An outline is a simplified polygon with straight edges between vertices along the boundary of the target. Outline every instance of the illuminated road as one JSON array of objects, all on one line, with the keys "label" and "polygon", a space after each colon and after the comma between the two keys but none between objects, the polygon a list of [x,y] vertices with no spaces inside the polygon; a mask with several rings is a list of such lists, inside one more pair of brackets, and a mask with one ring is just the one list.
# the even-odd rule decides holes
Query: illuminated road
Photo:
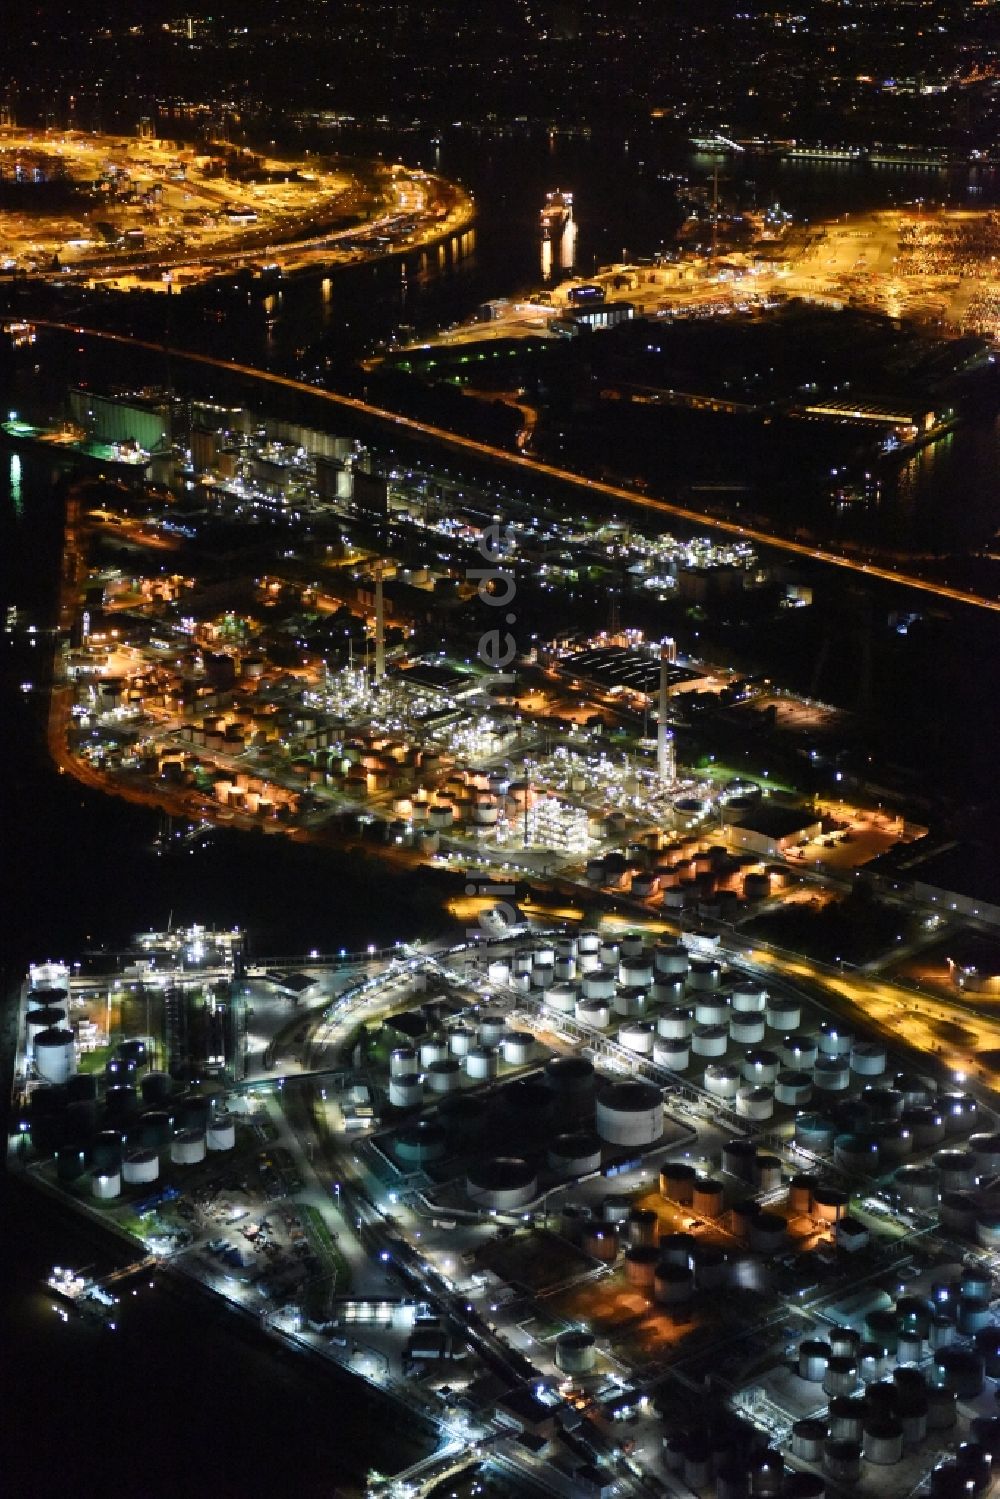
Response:
[{"label": "illuminated road", "polygon": [[878,581],[889,582],[948,601],[1000,613],[1000,600],[873,563],[864,563],[827,550],[816,548],[766,531],[708,515],[673,502],[657,499],[632,489],[583,476],[542,461],[511,452],[390,411],[353,397],[326,391],[302,381],[213,356],[178,349],[125,335],[44,319],[30,319],[34,326],[140,349],[244,377],[303,395],[386,425],[394,430],[434,441],[451,450],[533,476],[545,478],[632,507],[682,520],[702,530],[708,529]]}]

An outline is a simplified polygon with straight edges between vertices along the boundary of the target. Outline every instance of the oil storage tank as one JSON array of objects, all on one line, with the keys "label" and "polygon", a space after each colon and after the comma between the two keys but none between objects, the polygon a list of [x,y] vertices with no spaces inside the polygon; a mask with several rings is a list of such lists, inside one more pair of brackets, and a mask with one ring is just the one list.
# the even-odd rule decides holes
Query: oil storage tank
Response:
[{"label": "oil storage tank", "polygon": [[663,1110],[660,1091],[651,1085],[637,1080],[605,1083],[597,1094],[595,1114],[597,1133],[607,1143],[626,1146],[644,1146],[654,1144],[663,1136]]},{"label": "oil storage tank", "polygon": [[170,1147],[170,1159],[173,1164],[182,1165],[190,1165],[199,1163],[205,1159],[206,1151],[206,1134],[198,1130],[189,1129],[179,1131],[173,1137]]},{"label": "oil storage tank", "polygon": [[469,1166],[466,1179],[467,1196],[478,1206],[495,1211],[510,1212],[522,1208],[537,1196],[538,1186],[534,1171],[523,1158],[512,1156],[492,1156]]},{"label": "oil storage tank", "polygon": [[61,1028],[51,1028],[35,1032],[33,1044],[34,1064],[39,1076],[49,1083],[65,1084],[76,1071],[76,1058],[74,1037],[71,1031]]},{"label": "oil storage tank", "polygon": [[574,1376],[590,1373],[595,1367],[597,1350],[595,1337],[591,1333],[576,1329],[571,1329],[559,1335],[556,1340],[555,1357],[556,1365],[562,1372]]}]

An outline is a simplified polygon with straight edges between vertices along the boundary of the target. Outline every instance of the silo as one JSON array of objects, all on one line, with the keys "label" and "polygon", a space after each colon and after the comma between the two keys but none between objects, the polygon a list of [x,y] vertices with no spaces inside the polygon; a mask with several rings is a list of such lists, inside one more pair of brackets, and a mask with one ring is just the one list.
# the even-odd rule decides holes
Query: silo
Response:
[{"label": "silo", "polygon": [[836,1131],[832,1120],[821,1114],[803,1114],[796,1118],[794,1128],[794,1137],[796,1145],[812,1152],[821,1154],[832,1150]]},{"label": "silo", "polygon": [[971,1151],[955,1149],[948,1149],[937,1152],[933,1158],[933,1163],[940,1174],[940,1185],[943,1192],[950,1192],[968,1190],[976,1185],[977,1177],[975,1158]]},{"label": "silo", "polygon": [[629,1244],[634,1247],[655,1247],[658,1242],[658,1218],[656,1212],[650,1209],[635,1207],[630,1211],[626,1224],[626,1235]]},{"label": "silo", "polygon": [[759,985],[752,981],[744,979],[739,979],[734,986],[731,995],[731,1003],[733,1011],[737,1013],[745,1013],[764,1014],[768,1000],[767,992]]},{"label": "silo", "polygon": [[928,1334],[928,1342],[932,1351],[953,1345],[955,1336],[955,1330],[953,1322],[949,1317],[938,1314],[932,1318]]},{"label": "silo", "polygon": [[618,980],[625,987],[647,988],[653,982],[654,972],[652,955],[640,953],[632,956],[623,955],[619,963]]},{"label": "silo", "polygon": [[499,1055],[496,1047],[492,1045],[478,1045],[471,1048],[465,1058],[466,1071],[469,1078],[475,1081],[483,1081],[492,1079],[497,1076],[499,1068]]},{"label": "silo", "polygon": [[829,1092],[834,1092],[846,1090],[850,1083],[850,1070],[848,1058],[839,1055],[822,1053],[817,1057],[813,1072],[813,1081],[816,1088]]},{"label": "silo", "polygon": [[235,1148],[236,1138],[235,1122],[233,1116],[223,1112],[215,1115],[210,1121],[206,1134],[206,1141],[207,1149],[211,1152],[225,1152]]},{"label": "silo", "polygon": [[619,943],[609,939],[605,939],[600,942],[598,949],[598,955],[600,963],[606,966],[617,965],[621,957],[621,947]]},{"label": "silo", "polygon": [[579,1330],[568,1330],[557,1337],[555,1351],[555,1363],[562,1372],[575,1376],[589,1373],[594,1369],[596,1362],[596,1339],[592,1334]]},{"label": "silo", "polygon": [[863,1454],[866,1460],[877,1465],[893,1465],[902,1459],[903,1440],[903,1430],[901,1422],[892,1416],[866,1423],[863,1436]]},{"label": "silo", "polygon": [[172,1163],[178,1165],[190,1165],[199,1163],[205,1159],[206,1149],[206,1135],[198,1130],[187,1129],[176,1132],[170,1144],[170,1158]]},{"label": "silo", "polygon": [[777,1103],[788,1106],[800,1108],[810,1101],[813,1091],[812,1079],[808,1073],[794,1071],[790,1069],[783,1069],[778,1072],[774,1086],[774,1096]]},{"label": "silo", "polygon": [[989,1177],[1000,1175],[1000,1132],[992,1133],[977,1133],[970,1136],[968,1146],[974,1157],[978,1173],[981,1177]]},{"label": "silo", "polygon": [[739,1116],[760,1122],[769,1119],[773,1116],[774,1096],[770,1088],[763,1086],[756,1086],[746,1083],[739,1087],[736,1100],[736,1109]]},{"label": "silo", "polygon": [[813,1192],[813,1215],[816,1219],[826,1222],[838,1222],[848,1214],[849,1198],[847,1193],[821,1183]]},{"label": "silo", "polygon": [[776,1052],[762,1048],[755,1048],[747,1053],[742,1065],[743,1076],[750,1083],[769,1086],[775,1082],[780,1068],[780,1060]]},{"label": "silo", "polygon": [[596,1222],[585,1228],[582,1240],[583,1251],[602,1263],[609,1264],[613,1263],[617,1257],[619,1249],[619,1234],[617,1225],[605,1222]]},{"label": "silo", "polygon": [[741,1074],[738,1065],[715,1061],[706,1067],[704,1077],[704,1087],[712,1096],[734,1103],[741,1081]]},{"label": "silo", "polygon": [[786,1034],[783,1039],[780,1050],[783,1065],[792,1069],[812,1072],[818,1057],[818,1049],[815,1038],[808,1036],[798,1037]]},{"label": "silo", "polygon": [[693,992],[700,992],[717,990],[720,986],[722,969],[720,964],[710,960],[700,959],[693,959],[691,963],[687,978],[688,987]]},{"label": "silo", "polygon": [[792,1455],[803,1461],[815,1463],[822,1461],[824,1443],[827,1437],[827,1427],[825,1422],[816,1418],[804,1418],[795,1422],[792,1427]]},{"label": "silo", "polygon": [[915,1149],[920,1150],[940,1145],[946,1137],[942,1115],[933,1107],[924,1108],[905,1108],[900,1120],[912,1133]]},{"label": "silo", "polygon": [[663,1110],[660,1091],[651,1085],[637,1080],[606,1083],[597,1093],[595,1113],[597,1132],[601,1138],[609,1143],[627,1146],[641,1146],[655,1144],[663,1135]]},{"label": "silo", "polygon": [[158,1153],[154,1150],[137,1150],[125,1155],[122,1167],[122,1179],[126,1185],[145,1185],[158,1180],[160,1166]]},{"label": "silo", "polygon": [[710,1178],[696,1178],[692,1188],[691,1209],[695,1216],[703,1218],[717,1218],[723,1210],[724,1196],[722,1184]]},{"label": "silo", "polygon": [[[880,1342],[861,1342],[858,1350],[859,1372],[862,1381],[867,1384],[881,1380],[887,1371],[889,1363],[889,1355]],[[892,1336],[895,1340],[895,1331],[893,1326]],[[860,1432],[856,1439],[860,1440]]]},{"label": "silo", "polygon": [[613,999],[612,1008],[616,1016],[627,1019],[634,1019],[643,1015],[647,1007],[647,992],[644,988],[633,987],[619,987]]},{"label": "silo", "polygon": [[143,1104],[152,1107],[159,1107],[168,1102],[173,1094],[173,1080],[167,1072],[153,1070],[146,1073],[141,1079],[139,1085]]},{"label": "silo", "polygon": [[579,995],[577,988],[568,984],[557,984],[545,993],[545,1005],[560,1013],[567,1014],[574,1014]]},{"label": "silo", "polygon": [[654,1268],[654,1299],[658,1304],[666,1306],[675,1306],[689,1302],[694,1292],[694,1279],[692,1269],[661,1260]]},{"label": "silo", "polygon": [[613,970],[599,968],[590,972],[584,973],[580,982],[580,992],[583,1000],[598,1000],[605,1001],[609,1006],[614,997],[616,989],[616,977]]},{"label": "silo", "polygon": [[406,1076],[402,1077],[390,1077],[388,1087],[388,1096],[390,1104],[398,1108],[410,1108],[418,1106],[423,1102],[424,1094],[424,1086],[420,1077]]},{"label": "silo", "polygon": [[796,1001],[769,994],[765,1008],[765,1020],[768,1028],[778,1031],[784,1036],[798,1029],[801,1022],[801,1007]]},{"label": "silo", "polygon": [[601,1160],[601,1142],[595,1135],[588,1133],[564,1133],[556,1136],[551,1142],[548,1149],[548,1166],[560,1175],[575,1177],[585,1175],[600,1168]]},{"label": "silo", "polygon": [[782,1185],[782,1161],[776,1156],[760,1153],[756,1161],[756,1185],[761,1193],[768,1193],[776,1191]]},{"label": "silo", "polygon": [[656,1064],[678,1072],[686,1071],[690,1061],[690,1047],[686,1041],[678,1040],[667,1040],[658,1035],[653,1044],[653,1060]]},{"label": "silo", "polygon": [[65,1084],[76,1071],[76,1056],[73,1032],[58,1027],[36,1031],[33,1042],[33,1055],[35,1068],[41,1078],[53,1084]]},{"label": "silo", "polygon": [[837,1166],[849,1172],[858,1172],[870,1176],[876,1174],[878,1166],[878,1148],[876,1140],[869,1135],[855,1134],[839,1134],[834,1141],[834,1161]]},{"label": "silo", "polygon": [[857,1359],[851,1356],[840,1356],[830,1353],[823,1379],[823,1391],[830,1396],[850,1396],[859,1382]]},{"label": "silo", "polygon": [[735,1045],[755,1045],[764,1040],[765,1028],[763,1018],[760,1014],[733,1012],[730,1017],[729,1028],[730,1038]]},{"label": "silo", "polygon": [[863,1434],[863,1422],[865,1411],[865,1403],[863,1399],[839,1395],[831,1399],[828,1412],[830,1425],[829,1434],[834,1440],[860,1442]]},{"label": "silo", "polygon": [[524,1159],[510,1156],[494,1156],[478,1161],[469,1167],[466,1179],[466,1191],[470,1199],[480,1207],[497,1211],[510,1212],[524,1207],[536,1197],[538,1189],[535,1173]]},{"label": "silo", "polygon": [[931,1166],[902,1166],[895,1171],[893,1178],[902,1205],[907,1208],[932,1209],[938,1201],[938,1172]]},{"label": "silo", "polygon": [[722,1170],[748,1184],[755,1184],[756,1180],[757,1145],[751,1140],[734,1138],[724,1142],[721,1157]]},{"label": "silo", "polygon": [[821,1055],[849,1058],[854,1041],[854,1035],[824,1021],[819,1028],[817,1036],[819,1051]]},{"label": "silo", "polygon": [[727,1258],[724,1250],[718,1245],[696,1241],[692,1253],[695,1284],[699,1290],[718,1290],[728,1283],[729,1276]]},{"label": "silo", "polygon": [[659,1260],[659,1252],[655,1247],[635,1246],[627,1249],[625,1255],[625,1277],[627,1283],[643,1290],[652,1296],[655,1280],[655,1268]]},{"label": "silo", "polygon": [[691,1038],[694,1026],[694,1012],[690,1009],[680,1008],[663,1013],[657,1017],[657,1031],[660,1036],[668,1040],[679,1040]]},{"label": "silo", "polygon": [[588,930],[578,934],[578,952],[583,953],[598,953],[600,946],[600,938],[598,933],[592,930]]},{"label": "silo", "polygon": [[689,970],[689,958],[686,948],[678,944],[657,943],[653,951],[653,962],[655,972],[671,978],[685,977]]},{"label": "silo", "polygon": [[545,965],[536,963],[531,970],[530,980],[532,989],[545,991],[551,988],[555,981],[555,970],[554,965]]},{"label": "silo", "polygon": [[993,1281],[989,1270],[974,1264],[965,1264],[962,1268],[960,1280],[960,1291],[962,1295],[990,1300],[993,1292]]},{"label": "silo", "polygon": [[831,1354],[830,1346],[827,1342],[817,1339],[807,1339],[800,1343],[798,1354],[798,1373],[800,1378],[813,1383],[821,1383],[824,1379]]},{"label": "silo", "polygon": [[683,980],[676,980],[659,977],[655,979],[649,991],[649,1002],[674,1007],[680,1006],[683,1000],[684,990]]},{"label": "silo", "polygon": [[787,1222],[783,1216],[775,1212],[763,1211],[756,1215],[750,1224],[750,1249],[765,1255],[777,1255],[786,1247],[787,1235]]},{"label": "silo", "polygon": [[504,1062],[508,1065],[518,1067],[526,1065],[530,1062],[534,1054],[535,1041],[530,1032],[506,1030],[501,1039],[501,1050]]},{"label": "silo", "polygon": [[683,1205],[691,1205],[693,1188],[697,1175],[696,1170],[689,1162],[666,1162],[661,1166],[659,1176],[660,1191],[663,1197]]},{"label": "silo", "polygon": [[447,1056],[434,1061],[426,1068],[425,1079],[428,1090],[436,1094],[444,1094],[455,1091],[460,1087],[462,1075],[462,1064],[457,1058]]},{"label": "silo", "polygon": [[420,1059],[416,1051],[411,1048],[397,1048],[390,1053],[390,1078],[414,1078],[418,1076],[420,1069]]},{"label": "silo", "polygon": [[608,1002],[604,999],[592,997],[579,999],[576,1003],[575,1012],[575,1019],[581,1024],[602,1030],[607,1029],[610,1023],[610,1008]]},{"label": "silo", "polygon": [[810,1215],[812,1210],[812,1195],[817,1183],[817,1178],[811,1174],[799,1173],[792,1177],[789,1188],[788,1201],[788,1207],[790,1212],[797,1215]]},{"label": "silo", "polygon": [[886,1048],[880,1043],[868,1041],[856,1040],[850,1049],[850,1068],[859,1077],[879,1076],[885,1071],[887,1060]]},{"label": "silo", "polygon": [[954,1347],[947,1347],[934,1352],[933,1383],[953,1393],[958,1400],[969,1400],[977,1398],[984,1389],[984,1359],[977,1350]]},{"label": "silo", "polygon": [[419,1059],[420,1069],[425,1071],[438,1062],[445,1060],[450,1055],[446,1038],[442,1036],[438,1036],[425,1039],[419,1045]]},{"label": "silo", "polygon": [[924,1340],[918,1335],[900,1332],[897,1340],[896,1357],[899,1364],[915,1364],[919,1362],[922,1355],[923,1344]]},{"label": "silo", "polygon": [[963,1296],[959,1299],[956,1321],[957,1331],[964,1336],[971,1336],[988,1327],[990,1320],[990,1304],[988,1299],[971,1296]]},{"label": "silo", "polygon": [[692,1234],[685,1232],[669,1232],[659,1235],[659,1257],[661,1262],[690,1267],[697,1241]]},{"label": "silo", "polygon": [[694,1005],[696,1025],[709,1025],[714,1026],[727,1022],[728,1010],[725,996],[718,994],[707,993],[696,997]]},{"label": "silo", "polygon": [[93,1196],[99,1200],[111,1200],[120,1196],[122,1188],[122,1179],[121,1172],[118,1168],[112,1169],[105,1168],[94,1170],[91,1180],[91,1188]]},{"label": "silo", "polygon": [[477,1031],[467,1026],[461,1025],[449,1032],[447,1040],[450,1053],[458,1057],[465,1057],[476,1043],[477,1039]]},{"label": "silo", "polygon": [[716,1058],[723,1056],[728,1048],[728,1029],[724,1026],[695,1025],[691,1041],[691,1050],[694,1055]]},{"label": "silo", "polygon": [[141,1116],[135,1129],[129,1134],[136,1137],[135,1141],[140,1147],[160,1149],[169,1145],[172,1133],[172,1122],[169,1114],[165,1111],[151,1110]]},{"label": "silo", "polygon": [[652,1055],[655,1031],[651,1023],[642,1021],[635,1021],[624,1026],[619,1029],[617,1038],[620,1045],[641,1055]]},{"label": "silo", "polygon": [[494,1046],[499,1043],[504,1032],[507,1028],[507,1021],[504,1015],[497,1013],[488,1013],[480,1016],[478,1025],[480,1041],[485,1045]]}]

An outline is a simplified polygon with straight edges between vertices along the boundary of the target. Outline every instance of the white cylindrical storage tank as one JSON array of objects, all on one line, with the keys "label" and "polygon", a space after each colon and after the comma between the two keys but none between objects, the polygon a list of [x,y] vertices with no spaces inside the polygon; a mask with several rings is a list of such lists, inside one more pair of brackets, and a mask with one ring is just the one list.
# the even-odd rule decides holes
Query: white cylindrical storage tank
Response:
[{"label": "white cylindrical storage tank", "polygon": [[939,1193],[939,1180],[937,1171],[932,1167],[912,1165],[898,1168],[892,1176],[902,1205],[909,1208],[930,1209],[937,1204]]},{"label": "white cylindrical storage tank", "polygon": [[812,1071],[817,1061],[818,1049],[815,1039],[807,1036],[799,1037],[786,1035],[783,1040],[781,1050],[782,1061],[785,1066],[798,1071]]},{"label": "white cylindrical storage tank", "polygon": [[122,1188],[122,1179],[121,1172],[117,1170],[106,1170],[102,1171],[95,1171],[92,1177],[92,1192],[94,1197],[100,1200],[110,1200],[120,1196]]},{"label": "white cylindrical storage tank", "polygon": [[647,1002],[647,991],[639,987],[619,987],[613,1001],[613,1010],[617,1016],[627,1019],[634,1019],[645,1013]]},{"label": "white cylindrical storage tank", "polygon": [[606,1083],[597,1094],[595,1112],[597,1134],[608,1143],[630,1146],[652,1145],[663,1136],[663,1111],[660,1091],[650,1084],[636,1080]]},{"label": "white cylindrical storage tank", "polygon": [[506,1031],[501,1038],[501,1050],[504,1062],[511,1066],[522,1066],[528,1064],[533,1057],[535,1044],[534,1038],[529,1032],[515,1031]]},{"label": "white cylindrical storage tank", "polygon": [[725,996],[718,994],[704,994],[697,997],[694,1004],[695,1020],[698,1025],[718,1025],[726,1022],[728,1018],[728,1008]]},{"label": "white cylindrical storage tank", "polygon": [[184,1165],[198,1164],[206,1158],[206,1135],[198,1129],[184,1129],[174,1135],[170,1145],[170,1159],[173,1164]]},{"label": "white cylindrical storage tank", "polygon": [[562,982],[573,980],[576,973],[576,956],[568,956],[558,955],[553,966],[555,981]]},{"label": "white cylindrical storage tank", "polygon": [[933,1163],[940,1173],[940,1185],[943,1192],[965,1191],[975,1186],[977,1181],[977,1174],[975,1158],[969,1150],[941,1150],[933,1156]]},{"label": "white cylindrical storage tank", "polygon": [[678,1072],[684,1071],[688,1068],[690,1060],[690,1049],[687,1041],[679,1040],[666,1040],[658,1035],[653,1044],[653,1060],[656,1064]]},{"label": "white cylindrical storage tank", "polygon": [[824,1021],[820,1026],[816,1036],[820,1053],[824,1055],[849,1057],[854,1041],[854,1035]]},{"label": "white cylindrical storage tank", "polygon": [[554,965],[544,965],[536,964],[531,971],[531,984],[533,988],[544,990],[551,988],[555,980],[555,974]]},{"label": "white cylindrical storage tank", "polygon": [[408,1077],[416,1077],[420,1070],[420,1059],[416,1051],[411,1048],[397,1048],[391,1052],[389,1069],[391,1077],[397,1078]]},{"label": "white cylindrical storage tank", "polygon": [[435,1063],[446,1059],[449,1053],[447,1041],[443,1038],[430,1038],[420,1043],[419,1052],[420,1069],[425,1070]]},{"label": "white cylindrical storage tank", "polygon": [[885,1072],[887,1062],[887,1050],[880,1042],[864,1041],[855,1041],[850,1052],[850,1067],[855,1074],[866,1077],[877,1076]]},{"label": "white cylindrical storage tank", "polygon": [[533,956],[534,965],[544,967],[553,965],[555,961],[557,953],[555,946],[550,942],[540,944],[534,951]]},{"label": "white cylindrical storage tank", "polygon": [[801,1006],[793,1000],[774,995],[769,995],[765,1007],[765,1018],[767,1026],[784,1034],[795,1031],[801,1023]]},{"label": "white cylindrical storage tank", "polygon": [[156,1181],[159,1176],[160,1166],[158,1153],[154,1150],[137,1150],[125,1156],[122,1167],[122,1180],[128,1185],[142,1185]]},{"label": "white cylindrical storage tank", "polygon": [[691,1037],[694,1026],[694,1017],[692,1009],[681,1008],[664,1012],[657,1017],[657,1031],[660,1036],[669,1040],[687,1039]]},{"label": "white cylindrical storage tank", "polygon": [[718,990],[721,982],[721,965],[710,960],[694,959],[691,964],[687,980],[689,988],[694,992]]},{"label": "white cylindrical storage tank", "polygon": [[509,961],[505,959],[491,959],[487,966],[487,977],[490,984],[505,985],[510,981],[511,969]]},{"label": "white cylindrical storage tank", "polygon": [[574,1014],[578,997],[578,992],[573,986],[558,984],[545,992],[545,1004],[561,1014]]},{"label": "white cylindrical storage tank", "polygon": [[632,959],[641,957],[644,953],[644,945],[641,933],[635,932],[628,932],[622,937],[620,943],[620,951],[622,959]]},{"label": "white cylindrical storage tank", "polygon": [[738,1088],[736,1102],[737,1113],[746,1118],[760,1121],[771,1118],[773,1114],[774,1099],[772,1091],[769,1087],[744,1084]]},{"label": "white cylindrical storage tank", "polygon": [[390,1104],[399,1108],[409,1108],[417,1106],[423,1102],[424,1092],[424,1086],[422,1080],[418,1077],[398,1077],[389,1079],[388,1095]]},{"label": "white cylindrical storage tank", "polygon": [[446,1057],[435,1061],[426,1069],[425,1078],[427,1088],[433,1093],[442,1094],[454,1091],[460,1086],[462,1073],[462,1063],[455,1057]]},{"label": "white cylindrical storage tank", "polygon": [[474,1163],[468,1170],[466,1181],[467,1196],[479,1206],[494,1211],[510,1212],[522,1208],[536,1197],[538,1189],[535,1173],[524,1159],[511,1156],[496,1156]]},{"label": "white cylindrical storage tank", "polygon": [[859,1381],[857,1359],[851,1356],[835,1355],[831,1352],[823,1379],[823,1392],[832,1396],[847,1396],[853,1393]]},{"label": "white cylindrical storage tank", "polygon": [[764,1040],[765,1032],[764,1018],[759,1014],[751,1012],[734,1013],[729,1018],[729,1032],[731,1040],[738,1045],[754,1045]]},{"label": "white cylindrical storage tank", "polygon": [[795,1143],[804,1149],[819,1153],[824,1153],[832,1149],[837,1130],[833,1121],[825,1116],[818,1114],[804,1114],[795,1119],[794,1132]]},{"label": "white cylindrical storage tank", "polygon": [[596,1340],[593,1334],[575,1329],[564,1332],[557,1337],[555,1348],[555,1364],[563,1372],[573,1376],[587,1374],[593,1371],[596,1363]]},{"label": "white cylindrical storage tank", "polygon": [[740,1069],[735,1065],[723,1063],[714,1063],[705,1068],[704,1087],[713,1096],[730,1102],[736,1099],[741,1079]]},{"label": "white cylindrical storage tank", "polygon": [[659,944],[654,948],[653,959],[655,973],[674,978],[683,978],[689,972],[689,957],[686,949],[678,944]]},{"label": "white cylindrical storage tank", "polygon": [[813,1088],[811,1076],[807,1073],[783,1068],[777,1075],[774,1085],[774,1095],[776,1103],[798,1107],[804,1107],[812,1097]]},{"label": "white cylindrical storage tank", "polygon": [[595,931],[584,931],[579,934],[577,941],[577,950],[579,954],[598,954],[600,947],[600,941],[599,934]]},{"label": "white cylindrical storage tank", "polygon": [[598,948],[598,955],[601,965],[609,967],[613,966],[616,968],[620,960],[621,954],[620,944],[612,941],[602,941]]},{"label": "white cylindrical storage tank", "polygon": [[817,1058],[813,1071],[813,1080],[816,1087],[825,1091],[842,1091],[848,1088],[850,1081],[850,1069],[848,1059],[844,1056],[821,1053]]},{"label": "white cylindrical storage tank", "polygon": [[743,1077],[750,1083],[769,1086],[776,1080],[780,1067],[780,1060],[778,1054],[767,1049],[757,1048],[748,1052],[742,1064]]},{"label": "white cylindrical storage tank", "polygon": [[521,948],[514,953],[512,964],[512,973],[517,974],[525,974],[530,975],[533,967],[533,955],[530,949]]},{"label": "white cylindrical storage tank", "polygon": [[865,1423],[863,1442],[863,1454],[866,1460],[877,1465],[893,1465],[901,1460],[903,1448],[903,1431],[901,1423],[894,1417],[886,1417]]},{"label": "white cylindrical storage tank", "polygon": [[677,1305],[685,1303],[690,1300],[694,1289],[694,1278],[692,1269],[661,1260],[654,1268],[654,1300],[661,1305]]},{"label": "white cylindrical storage tank", "polygon": [[465,1058],[465,1064],[467,1075],[472,1079],[478,1081],[488,1080],[497,1077],[499,1065],[499,1057],[497,1049],[493,1046],[478,1045],[471,1048]]},{"label": "white cylindrical storage tank", "polygon": [[575,1011],[575,1018],[582,1024],[604,1030],[610,1025],[610,1010],[607,1000],[594,997],[580,999],[576,1004]]},{"label": "white cylindrical storage tank", "polygon": [[26,1047],[28,1055],[32,1055],[35,1036],[47,1030],[63,1028],[66,1017],[66,1010],[62,1005],[44,1004],[27,1012],[25,1023]]},{"label": "white cylindrical storage tank", "polygon": [[761,986],[750,981],[740,980],[733,989],[731,996],[731,1005],[734,1012],[739,1013],[765,1013],[768,998],[767,993]]},{"label": "white cylindrical storage tank", "polygon": [[448,1033],[448,1047],[451,1054],[458,1057],[464,1057],[477,1042],[477,1031],[464,1025],[456,1028]]},{"label": "white cylindrical storage tank", "polygon": [[34,1064],[39,1076],[49,1083],[63,1084],[76,1072],[76,1060],[74,1036],[71,1031],[61,1028],[52,1028],[35,1032],[33,1044]]},{"label": "white cylindrical storage tank", "polygon": [[808,1339],[800,1343],[798,1354],[798,1373],[800,1378],[812,1383],[822,1383],[831,1357],[831,1350],[828,1342],[816,1339]]},{"label": "white cylindrical storage tank", "polygon": [[691,1047],[693,1054],[704,1057],[722,1057],[728,1048],[728,1029],[724,1026],[696,1025],[692,1036]]},{"label": "white cylindrical storage tank", "polygon": [[504,1032],[509,1027],[505,1015],[494,1013],[481,1015],[478,1024],[480,1041],[485,1045],[494,1046],[499,1043]]},{"label": "white cylindrical storage tank", "polygon": [[652,1055],[655,1031],[649,1022],[636,1021],[620,1028],[617,1037],[619,1044],[642,1055]]},{"label": "white cylindrical storage tank", "polygon": [[648,956],[622,957],[619,966],[618,978],[620,983],[627,987],[648,987],[652,983],[654,974],[652,960]]},{"label": "white cylindrical storage tank", "polygon": [[207,1127],[206,1136],[206,1145],[208,1150],[214,1152],[225,1152],[235,1148],[236,1140],[235,1122],[232,1116],[226,1113],[220,1113],[214,1117]]},{"label": "white cylindrical storage tank", "polygon": [[614,972],[603,968],[599,968],[583,974],[580,983],[580,991],[583,999],[601,999],[610,1002],[614,997],[616,989],[616,981]]},{"label": "white cylindrical storage tank", "polygon": [[813,1418],[805,1418],[796,1421],[792,1427],[792,1455],[800,1460],[812,1463],[822,1462],[823,1451],[828,1429],[824,1420]]},{"label": "white cylindrical storage tank", "polygon": [[974,1127],[978,1114],[978,1105],[976,1100],[967,1093],[946,1093],[938,1095],[934,1104],[944,1117],[946,1132],[950,1134],[966,1133]]},{"label": "white cylindrical storage tank", "polygon": [[597,1136],[587,1132],[556,1135],[548,1147],[548,1166],[560,1175],[579,1176],[598,1170],[601,1164],[601,1143]]},{"label": "white cylindrical storage tank", "polygon": [[969,1138],[968,1145],[973,1154],[978,1173],[982,1177],[1000,1176],[1000,1132],[993,1133],[974,1133]]}]

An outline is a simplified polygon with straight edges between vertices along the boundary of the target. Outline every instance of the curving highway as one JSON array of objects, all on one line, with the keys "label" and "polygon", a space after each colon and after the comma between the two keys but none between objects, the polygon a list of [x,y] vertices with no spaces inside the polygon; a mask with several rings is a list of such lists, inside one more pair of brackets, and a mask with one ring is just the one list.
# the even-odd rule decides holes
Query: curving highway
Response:
[{"label": "curving highway", "polygon": [[868,579],[892,583],[954,603],[1000,613],[1000,600],[875,563],[867,563],[770,532],[706,514],[673,502],[662,500],[623,486],[583,476],[560,467],[469,438],[346,395],[327,391],[303,381],[218,357],[169,347],[149,340],[47,319],[31,318],[34,326],[156,353],[250,379],[308,397],[419,438],[430,439],[451,450],[534,477],[545,478],[630,507],[682,520],[696,527],[731,535],[763,547],[857,574]]}]

